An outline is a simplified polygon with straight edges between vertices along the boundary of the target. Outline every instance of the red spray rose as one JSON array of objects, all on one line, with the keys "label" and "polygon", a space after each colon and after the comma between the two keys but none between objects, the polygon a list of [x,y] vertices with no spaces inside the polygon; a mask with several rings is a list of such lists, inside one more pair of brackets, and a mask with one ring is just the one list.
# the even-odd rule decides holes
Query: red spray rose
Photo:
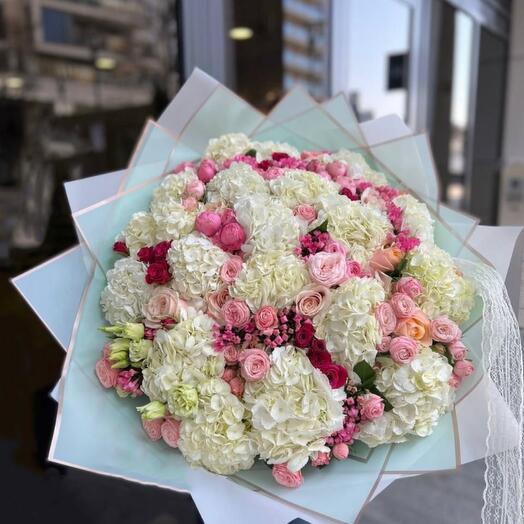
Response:
[{"label": "red spray rose", "polygon": [[295,344],[297,347],[304,348],[309,347],[313,339],[315,331],[313,325],[309,323],[304,323],[295,334]]},{"label": "red spray rose", "polygon": [[164,284],[168,282],[171,278],[169,267],[165,260],[160,262],[155,262],[149,265],[146,275],[145,279],[148,284]]}]

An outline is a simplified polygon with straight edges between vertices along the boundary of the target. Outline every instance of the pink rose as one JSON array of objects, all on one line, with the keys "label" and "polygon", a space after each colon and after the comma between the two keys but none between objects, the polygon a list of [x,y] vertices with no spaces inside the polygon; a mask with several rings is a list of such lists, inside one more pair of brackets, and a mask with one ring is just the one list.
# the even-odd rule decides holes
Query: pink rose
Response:
[{"label": "pink rose", "polygon": [[332,452],[334,457],[338,460],[346,460],[349,455],[349,446],[345,443],[338,443],[333,447]]},{"label": "pink rose", "polygon": [[380,342],[376,347],[377,351],[381,353],[385,353],[390,351],[389,350],[390,344],[392,339],[391,336],[383,336]]},{"label": "pink rose", "polygon": [[407,294],[399,293],[397,292],[392,295],[389,302],[392,307],[395,314],[398,318],[408,318],[413,316],[417,309],[417,305],[415,303]]},{"label": "pink rose", "polygon": [[306,204],[299,204],[293,211],[294,215],[300,218],[309,223],[316,219],[317,214],[315,209],[312,205]]},{"label": "pink rose", "polygon": [[312,280],[327,287],[331,287],[340,284],[346,280],[347,280],[347,269],[345,256],[341,253],[334,253],[320,252],[309,257],[307,263],[310,275]]},{"label": "pink rose", "polygon": [[346,264],[348,278],[355,277],[360,277],[362,274],[362,269],[360,265],[357,261],[352,260],[348,260]]},{"label": "pink rose", "polygon": [[315,158],[311,160],[310,160],[307,165],[307,170],[315,173],[319,173],[320,171],[324,170],[325,166],[325,164],[320,160]]},{"label": "pink rose", "polygon": [[216,174],[217,170],[216,164],[213,160],[209,159],[203,159],[201,162],[197,171],[197,176],[202,182],[206,184],[213,179]]},{"label": "pink rose", "polygon": [[244,382],[239,376],[232,378],[229,382],[230,389],[232,394],[240,398],[243,394],[244,390]]},{"label": "pink rose", "polygon": [[329,174],[333,180],[335,180],[340,177],[347,175],[347,165],[340,161],[334,161],[327,164],[326,169]]},{"label": "pink rose", "polygon": [[224,381],[229,383],[231,380],[237,376],[237,373],[235,369],[230,367],[226,367],[221,377]]},{"label": "pink rose", "polygon": [[178,320],[179,315],[182,303],[177,292],[168,287],[161,286],[154,289],[148,302],[142,307],[142,312],[146,320],[145,321],[146,326],[152,328],[160,328],[162,325],[162,320],[169,318]]},{"label": "pink rose", "polygon": [[193,163],[190,161],[184,161],[177,165],[173,171],[173,173],[177,174],[184,171],[189,168],[193,168]]},{"label": "pink rose", "polygon": [[324,466],[329,464],[330,460],[330,454],[327,452],[315,452],[311,460],[311,465],[315,467],[319,467]]},{"label": "pink rose", "polygon": [[448,318],[444,316],[440,316],[431,322],[431,335],[433,340],[447,344],[451,343],[458,340],[461,335],[461,331],[457,324]]},{"label": "pink rose", "polygon": [[465,345],[459,340],[453,342],[448,345],[448,349],[453,359],[457,361],[460,360],[464,360],[468,351]]},{"label": "pink rose", "polygon": [[416,341],[406,336],[399,336],[392,339],[389,348],[390,355],[393,361],[399,364],[406,364],[411,362],[415,358],[418,353],[418,346]]},{"label": "pink rose", "polygon": [[462,380],[462,378],[453,373],[451,378],[449,379],[448,383],[451,388],[456,390],[457,389],[460,387]]},{"label": "pink rose", "polygon": [[105,357],[98,360],[95,366],[95,371],[98,378],[103,387],[107,389],[111,388],[116,387],[119,370],[117,369],[113,369],[109,360]]},{"label": "pink rose", "polygon": [[248,381],[253,381],[260,380],[265,377],[269,370],[270,366],[270,360],[265,351],[257,348],[251,348],[246,350],[241,354],[239,359],[241,368],[241,374],[244,379]]},{"label": "pink rose", "polygon": [[239,251],[246,239],[246,235],[243,228],[240,224],[236,222],[225,224],[222,228],[219,235],[220,247],[226,251],[230,252]]},{"label": "pink rose", "polygon": [[142,424],[143,428],[150,439],[154,441],[160,440],[162,438],[161,431],[161,427],[163,423],[164,418],[158,418],[153,420],[146,420],[142,419]]},{"label": "pink rose", "polygon": [[331,238],[326,242],[324,249],[325,252],[332,253],[342,253],[345,257],[347,254],[347,250],[345,246],[340,242],[336,241]]},{"label": "pink rose", "polygon": [[232,345],[227,345],[223,350],[223,355],[225,360],[227,364],[232,365],[238,363],[240,353],[238,349],[234,346]]},{"label": "pink rose", "polygon": [[383,399],[379,396],[373,393],[369,393],[364,395],[359,396],[357,400],[360,407],[361,414],[366,420],[370,421],[379,418],[384,412],[384,403]]},{"label": "pink rose", "polygon": [[247,325],[251,316],[249,308],[244,300],[238,299],[229,299],[222,307],[222,316],[226,324],[230,324],[234,327],[241,328]]},{"label": "pink rose", "polygon": [[191,212],[197,209],[198,205],[198,200],[193,197],[187,197],[182,200],[182,204],[185,210],[186,211]]},{"label": "pink rose", "polygon": [[331,296],[330,289],[322,285],[310,285],[303,289],[296,297],[295,301],[298,312],[302,315],[310,318],[316,315],[330,304]]},{"label": "pink rose", "polygon": [[396,292],[403,293],[407,294],[410,298],[414,299],[420,295],[424,291],[419,281],[412,277],[402,277],[397,282],[395,288]]},{"label": "pink rose", "polygon": [[466,377],[470,375],[474,372],[474,367],[471,361],[465,360],[459,360],[455,362],[453,370],[454,374],[461,378]]},{"label": "pink rose", "polygon": [[292,472],[288,469],[287,464],[275,464],[272,468],[272,474],[276,482],[281,485],[285,487],[291,488],[295,488],[300,487],[303,483],[303,477],[300,471],[296,472]]},{"label": "pink rose", "polygon": [[221,218],[219,214],[215,212],[211,211],[204,211],[197,216],[195,223],[195,229],[208,237],[212,237],[220,230],[221,224]]},{"label": "pink rose", "polygon": [[220,277],[222,281],[229,284],[235,281],[242,269],[243,261],[241,257],[235,255],[229,258],[222,266],[220,270]]},{"label": "pink rose", "polygon": [[267,336],[272,334],[273,331],[278,325],[277,311],[271,306],[267,305],[260,308],[255,314],[255,324],[258,330],[263,334]]},{"label": "pink rose", "polygon": [[218,320],[222,318],[222,308],[224,305],[230,298],[228,287],[224,285],[220,287],[217,291],[209,293],[205,296],[205,301],[207,305],[207,314],[212,317]]},{"label": "pink rose", "polygon": [[165,443],[169,446],[173,448],[177,448],[180,432],[180,421],[176,420],[172,418],[166,418],[163,422],[160,427],[161,436]]},{"label": "pink rose", "polygon": [[187,196],[195,198],[196,200],[200,200],[203,196],[205,192],[205,184],[201,180],[197,179],[190,182],[186,185],[185,191]]},{"label": "pink rose", "polygon": [[396,327],[397,321],[395,314],[392,307],[389,303],[384,302],[384,303],[379,304],[375,310],[375,316],[378,322],[381,329],[383,335],[390,335]]}]

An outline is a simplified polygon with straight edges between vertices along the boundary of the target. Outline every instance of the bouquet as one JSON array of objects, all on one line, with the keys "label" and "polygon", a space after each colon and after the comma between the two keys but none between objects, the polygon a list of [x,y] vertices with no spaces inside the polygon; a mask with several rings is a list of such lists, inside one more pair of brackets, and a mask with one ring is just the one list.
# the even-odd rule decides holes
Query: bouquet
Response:
[{"label": "bouquet", "polygon": [[[460,422],[460,403],[484,392],[484,404],[497,403],[481,422],[487,429],[487,470],[498,479],[486,492],[485,521],[500,511],[516,516],[522,510],[520,494],[514,493],[514,505],[500,510],[501,490],[513,490],[522,477],[522,391],[507,395],[509,379],[521,385],[522,358],[516,336],[519,334],[500,277],[465,242],[477,222],[439,205],[436,180],[428,167],[427,144],[411,137],[368,147],[347,104],[340,98],[289,114],[304,94],[291,93],[266,120],[218,85],[178,129],[173,108],[167,108],[170,129],[149,123],[128,169],[118,181],[118,192],[73,214],[87,262],[86,280],[61,385],[61,408],[51,452],[53,460],[179,489],[192,489],[194,474],[189,466],[228,476],[240,484],[322,515],[352,523],[386,474],[410,474],[454,468],[461,464],[460,447],[478,439]],[[95,427],[102,441],[78,447],[80,435]],[[311,493],[327,489],[324,500],[311,500]],[[510,357],[515,365],[509,370],[503,363]],[[348,504],[338,502],[342,492]]]}]

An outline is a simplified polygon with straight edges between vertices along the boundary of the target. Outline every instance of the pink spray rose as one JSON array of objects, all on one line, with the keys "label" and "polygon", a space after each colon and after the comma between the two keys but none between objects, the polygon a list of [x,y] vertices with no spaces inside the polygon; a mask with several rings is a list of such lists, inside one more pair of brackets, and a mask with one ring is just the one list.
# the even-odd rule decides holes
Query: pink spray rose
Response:
[{"label": "pink spray rose", "polygon": [[315,209],[312,205],[306,204],[300,204],[293,210],[293,214],[298,217],[309,223],[316,219],[317,214]]},{"label": "pink spray rose", "polygon": [[220,270],[220,277],[222,281],[229,284],[235,281],[242,269],[243,261],[241,257],[237,256],[232,256],[223,264]]},{"label": "pink spray rose", "polygon": [[447,344],[451,343],[458,340],[461,335],[461,331],[457,324],[448,318],[444,316],[440,316],[431,322],[431,335],[433,340]]},{"label": "pink spray rose", "polygon": [[244,230],[242,226],[237,222],[232,222],[223,226],[221,232],[220,230],[219,239],[220,247],[226,251],[231,252],[239,251],[246,239],[246,235]]},{"label": "pink spray rose", "polygon": [[227,364],[232,365],[238,363],[240,353],[238,349],[234,346],[232,345],[227,345],[223,350],[223,355],[225,360]]},{"label": "pink spray rose", "polygon": [[218,320],[222,318],[222,308],[224,305],[230,298],[228,287],[225,285],[220,287],[217,291],[208,293],[205,298],[205,301],[207,305],[207,314],[212,317]]},{"label": "pink spray rose", "polygon": [[265,180],[273,180],[279,178],[284,173],[283,169],[282,169],[278,167],[271,167],[265,171],[262,172],[261,175]]},{"label": "pink spray rose", "polygon": [[384,302],[378,305],[375,311],[375,316],[381,329],[383,335],[390,335],[396,327],[397,321],[395,314],[392,307],[389,303]]},{"label": "pink spray rose", "polygon": [[391,336],[383,336],[380,342],[376,347],[377,351],[381,353],[389,352],[389,350],[390,344],[392,339]]},{"label": "pink spray rose", "polygon": [[240,398],[243,394],[244,390],[244,382],[240,377],[236,376],[229,381],[229,384],[231,391],[232,394]]},{"label": "pink spray rose", "polygon": [[383,399],[379,396],[372,393],[367,393],[369,394],[362,395],[358,397],[358,403],[360,407],[361,414],[366,420],[370,421],[380,417],[384,412],[384,403]]},{"label": "pink spray rose", "polygon": [[226,367],[221,377],[224,381],[229,383],[231,380],[237,376],[236,370],[230,367]]},{"label": "pink spray rose", "polygon": [[474,367],[471,361],[465,360],[459,360],[455,362],[453,370],[454,374],[461,378],[466,377],[470,375],[474,372]]},{"label": "pink spray rose", "polygon": [[103,387],[107,389],[111,388],[116,387],[119,370],[117,369],[113,369],[109,360],[105,357],[98,360],[95,366],[95,371],[98,378]]},{"label": "pink spray rose", "polygon": [[349,278],[354,277],[358,277],[362,275],[362,269],[360,265],[357,261],[351,260],[347,260],[346,264],[347,272],[347,277]]},{"label": "pink spray rose", "polygon": [[468,351],[465,345],[459,340],[453,342],[448,345],[448,349],[451,355],[454,360],[464,360]]},{"label": "pink spray rose", "polygon": [[292,472],[288,469],[287,464],[275,464],[272,468],[272,474],[276,482],[281,485],[285,487],[291,488],[295,488],[300,487],[303,483],[303,477],[300,471],[296,472]]},{"label": "pink spray rose", "polygon": [[180,432],[180,428],[181,422],[170,417],[165,419],[162,423],[160,428],[161,436],[165,443],[169,446],[173,448],[177,448]]},{"label": "pink spray rose", "polygon": [[412,361],[418,353],[418,347],[416,341],[406,336],[399,336],[392,339],[389,348],[390,355],[393,361],[399,364],[406,364]]},{"label": "pink spray rose", "polygon": [[185,210],[186,211],[191,212],[197,209],[198,205],[198,202],[196,198],[189,196],[191,197],[187,197],[182,200],[182,204]]},{"label": "pink spray rose", "polygon": [[197,179],[190,182],[186,185],[185,191],[187,196],[195,198],[196,200],[200,200],[203,196],[205,192],[205,184],[201,180]]},{"label": "pink spray rose", "polygon": [[315,452],[311,460],[311,465],[315,467],[318,467],[328,465],[330,461],[330,454],[327,452]]},{"label": "pink spray rose", "polygon": [[390,303],[397,318],[407,318],[412,317],[418,308],[414,301],[406,294],[397,292],[398,293],[394,293],[390,299]]},{"label": "pink spray rose", "polygon": [[193,163],[190,161],[184,161],[177,165],[173,171],[176,175],[177,174],[184,171],[189,168],[193,168]]},{"label": "pink spray rose", "polygon": [[346,280],[347,280],[347,269],[345,256],[341,253],[335,253],[319,252],[309,258],[307,263],[310,275],[313,281],[327,287],[331,287],[340,284]]},{"label": "pink spray rose", "polygon": [[197,171],[197,176],[202,182],[206,184],[216,176],[217,169],[216,165],[214,161],[210,159],[203,159],[200,164]]},{"label": "pink spray rose", "polygon": [[338,443],[333,447],[332,452],[334,457],[338,460],[346,460],[349,455],[349,446],[345,443]]},{"label": "pink spray rose", "polygon": [[347,165],[340,161],[334,161],[327,164],[326,169],[329,174],[334,181],[338,178],[347,174]]},{"label": "pink spray rose", "polygon": [[342,253],[345,257],[347,254],[347,249],[342,243],[331,238],[329,238],[326,242],[323,251],[330,253]]},{"label": "pink spray rose", "polygon": [[226,301],[221,310],[224,321],[228,324],[230,324],[234,327],[241,328],[246,326],[250,319],[250,311],[245,301],[240,299],[231,299]]},{"label": "pink spray rose", "polygon": [[260,380],[265,377],[269,370],[270,366],[270,361],[268,356],[265,351],[257,348],[251,348],[246,350],[241,354],[239,359],[241,368],[241,376],[247,381],[253,381]]},{"label": "pink spray rose", "polygon": [[419,281],[412,277],[401,277],[397,282],[395,288],[396,292],[403,293],[407,294],[410,298],[414,299],[420,295],[424,291]]},{"label": "pink spray rose", "polygon": [[303,289],[296,297],[295,301],[298,312],[302,315],[310,318],[316,315],[330,304],[331,291],[326,286],[320,285],[310,285]]},{"label": "pink spray rose", "polygon": [[195,229],[208,237],[212,237],[220,230],[221,224],[221,217],[218,213],[211,211],[204,211],[197,216],[195,223]]},{"label": "pink spray rose", "polygon": [[451,377],[448,382],[449,386],[453,389],[455,390],[459,388],[461,384],[462,380],[462,378],[453,373]]},{"label": "pink spray rose", "polygon": [[277,311],[271,306],[267,305],[262,307],[256,312],[255,317],[255,324],[257,328],[262,334],[267,335],[271,335],[273,331],[278,325]]},{"label": "pink spray rose", "polygon": [[154,441],[160,440],[162,438],[161,431],[161,427],[163,423],[164,418],[158,418],[153,420],[146,420],[142,419],[142,424],[143,428],[150,439]]},{"label": "pink spray rose", "polygon": [[169,318],[178,320],[181,307],[181,302],[178,293],[169,287],[161,286],[154,289],[148,302],[142,307],[142,312],[146,320],[145,321],[146,326],[153,328],[160,328],[162,324],[162,320]]}]

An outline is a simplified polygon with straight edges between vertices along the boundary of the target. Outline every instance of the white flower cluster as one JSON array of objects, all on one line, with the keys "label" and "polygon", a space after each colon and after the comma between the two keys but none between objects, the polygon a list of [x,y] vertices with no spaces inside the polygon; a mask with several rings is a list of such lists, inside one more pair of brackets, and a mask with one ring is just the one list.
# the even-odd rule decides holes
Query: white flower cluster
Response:
[{"label": "white flower cluster", "polygon": [[143,247],[154,244],[156,240],[156,225],[155,220],[151,213],[143,212],[137,212],[132,216],[130,221],[119,237],[123,239],[130,252],[131,255],[135,255]]},{"label": "white flower cluster", "polygon": [[425,437],[431,434],[440,417],[452,408],[454,397],[453,391],[449,384],[452,373],[452,368],[445,357],[426,347],[421,347],[418,355],[409,364],[401,365],[395,364],[391,359],[382,357],[377,359],[381,366],[375,384],[393,406],[392,410],[376,420],[362,424],[358,439],[372,447],[388,442],[399,442],[405,440],[409,434]]},{"label": "white flower cluster", "polygon": [[385,300],[385,292],[379,281],[371,278],[361,278],[359,279],[350,279],[333,293],[331,305],[324,314],[314,319],[317,337],[326,340],[328,349],[333,355],[335,360],[349,369],[359,361],[364,360],[373,365],[377,353],[376,346],[381,341],[381,332],[377,321],[374,315],[374,311],[377,305]]},{"label": "white flower cluster", "polygon": [[342,428],[343,421],[342,404],[336,397],[336,392],[332,390],[326,377],[313,367],[303,351],[288,346],[274,349],[271,355],[271,367],[267,376],[261,381],[247,383],[243,401],[252,414],[252,433],[260,456],[270,464],[287,463],[289,470],[298,471],[303,467],[314,452],[327,451],[324,443],[326,436]]},{"label": "white flower cluster", "polygon": [[273,153],[284,153],[296,158],[301,156],[298,150],[292,146],[286,143],[275,142],[271,141],[255,141],[251,143],[251,148],[256,151],[256,157],[257,161],[271,159]]},{"label": "white flower cluster", "polygon": [[210,158],[216,162],[221,163],[228,159],[240,154],[247,152],[251,147],[251,142],[245,134],[241,133],[230,133],[210,140],[204,154],[204,158]]},{"label": "white flower cluster", "polygon": [[416,199],[412,195],[404,194],[397,197],[393,200],[394,204],[400,207],[403,211],[402,227],[409,230],[411,235],[417,237],[423,243],[434,244],[433,233],[433,220],[426,205]]}]

